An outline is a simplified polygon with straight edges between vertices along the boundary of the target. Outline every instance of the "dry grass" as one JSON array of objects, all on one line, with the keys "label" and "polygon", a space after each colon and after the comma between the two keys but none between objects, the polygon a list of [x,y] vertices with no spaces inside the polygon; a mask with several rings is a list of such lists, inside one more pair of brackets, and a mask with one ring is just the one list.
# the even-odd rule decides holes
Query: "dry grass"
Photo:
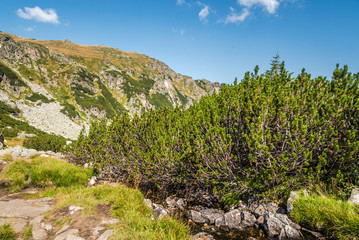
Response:
[{"label": "dry grass", "polygon": [[6,146],[22,146],[23,143],[26,138],[20,138],[14,137],[16,138],[6,138]]}]

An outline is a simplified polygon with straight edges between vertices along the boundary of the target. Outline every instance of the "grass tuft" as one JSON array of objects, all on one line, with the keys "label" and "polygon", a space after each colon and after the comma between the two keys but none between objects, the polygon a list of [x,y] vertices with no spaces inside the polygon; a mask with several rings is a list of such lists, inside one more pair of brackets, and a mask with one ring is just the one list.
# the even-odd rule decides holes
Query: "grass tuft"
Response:
[{"label": "grass tuft", "polygon": [[325,232],[335,238],[340,239],[350,239],[355,240],[359,239],[359,205],[354,205],[350,204],[346,201],[339,200],[329,196],[323,195],[313,195],[307,196],[301,195],[298,200],[294,204],[294,208],[291,214],[297,222]]},{"label": "grass tuft", "polygon": [[33,225],[31,224],[27,226],[26,226],[22,232],[21,235],[24,240],[28,240],[32,238],[32,231]]},{"label": "grass tuft", "polygon": [[16,235],[14,230],[13,229],[10,224],[5,224],[0,226],[0,239],[3,240],[14,240],[16,239]]},{"label": "grass tuft", "polygon": [[42,193],[42,197],[57,196],[57,204],[54,210],[72,205],[77,205],[84,208],[86,213],[95,214],[96,207],[100,204],[110,204],[112,207],[111,211],[112,215],[121,221],[113,227],[115,231],[114,239],[149,239],[153,240],[182,239],[190,239],[190,233],[189,228],[180,221],[175,219],[169,218],[151,220],[152,212],[144,203],[144,198],[139,190],[128,188],[122,185],[113,186],[107,185],[97,186],[99,187],[83,188],[79,187],[67,188],[47,189]]},{"label": "grass tuft", "polygon": [[2,174],[4,179],[12,180],[9,187],[11,191],[18,191],[28,186],[43,187],[53,186],[60,187],[78,186],[80,185],[85,186],[92,174],[92,169],[86,169],[74,166],[66,162],[52,158],[38,157],[31,161],[19,160],[14,161],[4,169]]}]

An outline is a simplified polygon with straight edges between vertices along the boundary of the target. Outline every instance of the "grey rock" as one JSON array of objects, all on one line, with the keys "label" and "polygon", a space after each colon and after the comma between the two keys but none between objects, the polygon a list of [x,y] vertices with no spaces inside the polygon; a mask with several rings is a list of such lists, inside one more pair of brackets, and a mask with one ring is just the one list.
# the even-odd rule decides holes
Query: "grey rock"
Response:
[{"label": "grey rock", "polygon": [[275,214],[269,213],[266,217],[264,225],[264,228],[268,236],[273,237],[278,237],[281,239],[296,239],[300,237],[300,231],[299,233],[300,226],[294,223],[289,219],[287,215],[283,214]]},{"label": "grey rock", "polygon": [[106,231],[102,234],[100,236],[97,240],[106,240],[111,236],[114,234],[114,230],[108,230]]},{"label": "grey rock", "polygon": [[246,211],[243,211],[242,214],[242,224],[240,224],[244,227],[253,227],[255,224],[257,220],[255,216],[252,214]]},{"label": "grey rock", "polygon": [[165,201],[167,208],[167,209],[169,212],[170,213],[174,213],[180,211],[184,211],[187,206],[187,202],[182,198],[174,197],[168,197]]},{"label": "grey rock", "polygon": [[145,205],[151,209],[153,209],[152,201],[149,199],[144,199],[144,201]]},{"label": "grey rock", "polygon": [[41,199],[27,200],[20,199],[16,199],[8,201],[0,201],[0,217],[9,218],[14,218],[18,217],[25,218],[33,218],[38,216],[52,209],[52,204],[53,206],[52,199],[54,198],[45,198]]},{"label": "grey rock", "polygon": [[0,226],[4,224],[11,224],[11,225],[14,229],[15,233],[20,233],[28,224],[28,220],[20,217],[8,218],[4,218],[0,217]]},{"label": "grey rock", "polygon": [[359,188],[356,188],[352,190],[351,195],[348,201],[349,203],[354,204],[359,204]]},{"label": "grey rock", "polygon": [[76,234],[78,234],[79,230],[77,229],[71,229],[67,231],[60,234],[61,235],[56,236],[54,240],[84,240],[84,239],[75,235]]},{"label": "grey rock", "polygon": [[88,186],[92,186],[96,185],[97,181],[97,177],[95,176],[94,176],[89,180],[88,185]]},{"label": "grey rock", "polygon": [[217,227],[225,226],[226,223],[225,222],[224,216],[221,217],[216,219],[215,224],[216,228]]},{"label": "grey rock", "polygon": [[224,218],[225,224],[226,225],[231,229],[237,229],[241,230],[242,229],[241,222],[242,221],[241,217],[241,213],[238,209],[234,209],[236,210],[233,210],[224,214]]},{"label": "grey rock", "polygon": [[201,223],[206,223],[206,219],[201,216],[203,215],[199,212],[194,210],[190,210],[189,209],[188,214],[189,219],[196,223],[203,224]]},{"label": "grey rock", "polygon": [[162,205],[158,204],[155,204],[154,202],[153,207],[153,212],[155,216],[156,217],[160,219],[168,215],[167,211],[166,211]]},{"label": "grey rock", "polygon": [[211,208],[213,209],[205,209],[201,211],[200,210],[201,215],[206,221],[207,224],[211,225],[215,224],[216,219],[220,218],[224,216],[224,212],[220,210]]},{"label": "grey rock", "polygon": [[198,233],[191,238],[194,240],[215,240],[215,238],[211,235],[205,232],[202,232]]},{"label": "grey rock", "polygon": [[215,240],[215,238],[211,235],[205,232],[202,232],[198,233],[191,238],[194,240]]},{"label": "grey rock", "polygon": [[301,235],[299,231],[288,225],[286,225],[281,231],[281,232],[278,238],[280,240],[290,240],[301,239]]},{"label": "grey rock", "polygon": [[68,207],[70,208],[69,209],[70,215],[72,215],[76,212],[83,209],[83,208],[79,206],[72,205]]},{"label": "grey rock", "polygon": [[287,201],[287,211],[288,213],[292,211],[293,210],[293,206],[294,202],[298,200],[299,196],[299,194],[297,192],[293,191],[291,191],[290,194],[290,196]]}]

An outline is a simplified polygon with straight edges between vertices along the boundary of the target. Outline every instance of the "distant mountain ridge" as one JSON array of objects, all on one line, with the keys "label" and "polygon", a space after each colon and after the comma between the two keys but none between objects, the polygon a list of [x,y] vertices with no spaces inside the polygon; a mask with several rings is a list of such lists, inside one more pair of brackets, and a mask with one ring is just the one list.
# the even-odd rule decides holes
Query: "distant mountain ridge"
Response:
[{"label": "distant mountain ridge", "polygon": [[17,107],[20,111],[18,118],[27,121],[32,125],[44,131],[51,132],[70,138],[76,138],[83,124],[88,122],[92,119],[111,118],[123,112],[135,113],[139,114],[146,111],[163,107],[187,107],[205,95],[220,91],[220,83],[212,83],[206,80],[194,80],[190,77],[176,73],[163,62],[145,55],[132,52],[128,52],[102,45],[88,46],[73,43],[68,40],[39,40],[24,38],[5,33],[0,31],[0,101],[9,106]]}]

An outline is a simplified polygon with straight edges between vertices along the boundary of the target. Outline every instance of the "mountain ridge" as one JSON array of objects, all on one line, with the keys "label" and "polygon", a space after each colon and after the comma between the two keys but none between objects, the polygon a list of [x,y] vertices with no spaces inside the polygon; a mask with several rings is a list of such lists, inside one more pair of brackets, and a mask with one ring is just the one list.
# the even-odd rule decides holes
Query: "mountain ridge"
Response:
[{"label": "mountain ridge", "polygon": [[[0,31],[0,98],[5,104],[16,105],[21,111],[20,117],[35,127],[67,137],[62,131],[53,131],[56,127],[57,121],[45,122],[50,120],[45,117],[42,122],[33,118],[51,113],[60,112],[58,119],[65,119],[61,113],[78,125],[83,125],[93,119],[112,118],[117,114],[127,112],[131,114],[140,114],[151,109],[166,107],[172,108],[177,107],[186,108],[203,96],[214,92],[218,92],[221,86],[219,83],[212,83],[204,79],[200,80],[194,80],[190,77],[175,72],[164,63],[146,55],[101,45],[82,45],[66,40],[39,40],[20,37]],[[38,113],[31,116],[24,114],[28,108]],[[54,125],[52,130],[42,127],[45,125]],[[75,139],[74,135],[68,138]],[[41,104],[40,108],[34,107]],[[43,109],[47,109],[44,113]]]}]

